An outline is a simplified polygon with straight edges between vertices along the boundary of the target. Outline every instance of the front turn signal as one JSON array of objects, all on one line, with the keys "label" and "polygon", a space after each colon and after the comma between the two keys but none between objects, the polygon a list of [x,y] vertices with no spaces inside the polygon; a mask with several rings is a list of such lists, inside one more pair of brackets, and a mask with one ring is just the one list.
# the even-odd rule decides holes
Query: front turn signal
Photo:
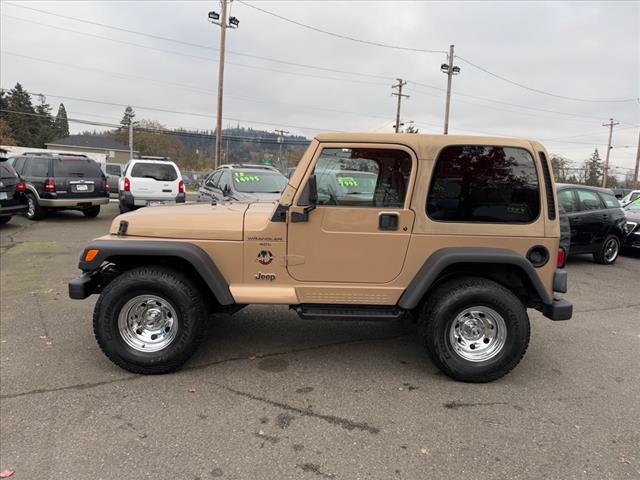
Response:
[{"label": "front turn signal", "polygon": [[97,256],[99,252],[99,250],[97,249],[91,249],[87,251],[85,255],[85,261],[88,262],[92,262]]}]

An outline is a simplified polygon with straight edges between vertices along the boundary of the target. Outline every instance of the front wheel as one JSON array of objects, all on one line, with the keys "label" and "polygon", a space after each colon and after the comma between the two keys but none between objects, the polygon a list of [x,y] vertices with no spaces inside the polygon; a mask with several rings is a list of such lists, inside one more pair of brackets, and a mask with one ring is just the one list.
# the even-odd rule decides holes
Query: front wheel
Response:
[{"label": "front wheel", "polygon": [[620,250],[620,241],[616,235],[610,235],[606,237],[601,247],[598,251],[593,253],[593,257],[596,263],[605,265],[609,265],[613,264],[616,260],[619,254]]},{"label": "front wheel", "polygon": [[493,381],[505,375],[517,365],[525,354],[530,339],[530,326],[525,306],[512,292],[495,282],[483,278],[467,277],[446,282],[431,293],[420,318],[421,331],[427,352],[434,364],[450,377],[459,381],[479,383]]},{"label": "front wheel", "polygon": [[202,339],[206,310],[200,290],[184,275],[170,268],[151,266],[144,266],[127,271],[116,278],[103,290],[95,307],[93,322],[94,332],[99,345],[109,359],[122,368],[135,373],[150,374],[168,373],[178,369],[192,356]]}]

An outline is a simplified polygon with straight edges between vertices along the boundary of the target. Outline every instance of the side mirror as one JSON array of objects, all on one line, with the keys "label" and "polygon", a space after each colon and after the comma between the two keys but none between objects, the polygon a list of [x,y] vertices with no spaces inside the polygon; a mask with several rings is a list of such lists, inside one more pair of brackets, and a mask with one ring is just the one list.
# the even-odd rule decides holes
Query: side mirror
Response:
[{"label": "side mirror", "polygon": [[291,223],[308,222],[309,220],[309,213],[315,209],[318,201],[317,182],[315,174],[314,174],[309,177],[307,185],[305,188],[304,195],[306,195],[306,202],[309,205],[305,207],[302,212],[292,212],[291,217]]},{"label": "side mirror", "polygon": [[310,204],[312,205],[316,205],[318,201],[318,197],[317,184],[316,175],[314,174],[312,175],[311,175],[308,182],[309,194],[308,199]]}]

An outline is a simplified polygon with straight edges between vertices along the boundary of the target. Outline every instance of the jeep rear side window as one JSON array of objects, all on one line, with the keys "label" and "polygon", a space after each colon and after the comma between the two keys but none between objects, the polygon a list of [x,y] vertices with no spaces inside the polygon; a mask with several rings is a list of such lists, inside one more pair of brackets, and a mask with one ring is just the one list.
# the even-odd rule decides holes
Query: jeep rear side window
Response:
[{"label": "jeep rear side window", "polygon": [[427,213],[430,218],[437,221],[485,223],[531,223],[540,215],[540,199],[539,184],[534,159],[527,150],[520,148],[489,146],[450,146],[443,149],[438,158],[433,173],[427,201]]},{"label": "jeep rear side window", "polygon": [[409,154],[403,150],[358,148],[324,148],[315,168],[319,205],[382,208],[403,208],[410,175],[412,162]]}]

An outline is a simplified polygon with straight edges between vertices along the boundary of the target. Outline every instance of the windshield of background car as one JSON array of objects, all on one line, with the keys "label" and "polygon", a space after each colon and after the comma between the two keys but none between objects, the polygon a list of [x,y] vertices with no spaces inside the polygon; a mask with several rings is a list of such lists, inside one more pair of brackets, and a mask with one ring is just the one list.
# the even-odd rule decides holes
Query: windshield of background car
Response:
[{"label": "windshield of background car", "polygon": [[638,198],[632,203],[626,207],[625,206],[625,210],[630,210],[636,212],[640,212],[640,198]]},{"label": "windshield of background car", "polygon": [[286,177],[278,172],[268,171],[250,171],[234,170],[232,176],[235,190],[244,193],[280,193],[286,185],[287,181]]},{"label": "windshield of background car", "polygon": [[176,170],[171,164],[153,163],[143,163],[135,163],[131,171],[131,177],[146,178],[151,178],[160,181],[175,181],[178,177]]},{"label": "windshield of background car", "polygon": [[99,165],[93,160],[85,158],[57,158],[53,160],[53,175],[57,177],[102,177],[103,175]]}]

